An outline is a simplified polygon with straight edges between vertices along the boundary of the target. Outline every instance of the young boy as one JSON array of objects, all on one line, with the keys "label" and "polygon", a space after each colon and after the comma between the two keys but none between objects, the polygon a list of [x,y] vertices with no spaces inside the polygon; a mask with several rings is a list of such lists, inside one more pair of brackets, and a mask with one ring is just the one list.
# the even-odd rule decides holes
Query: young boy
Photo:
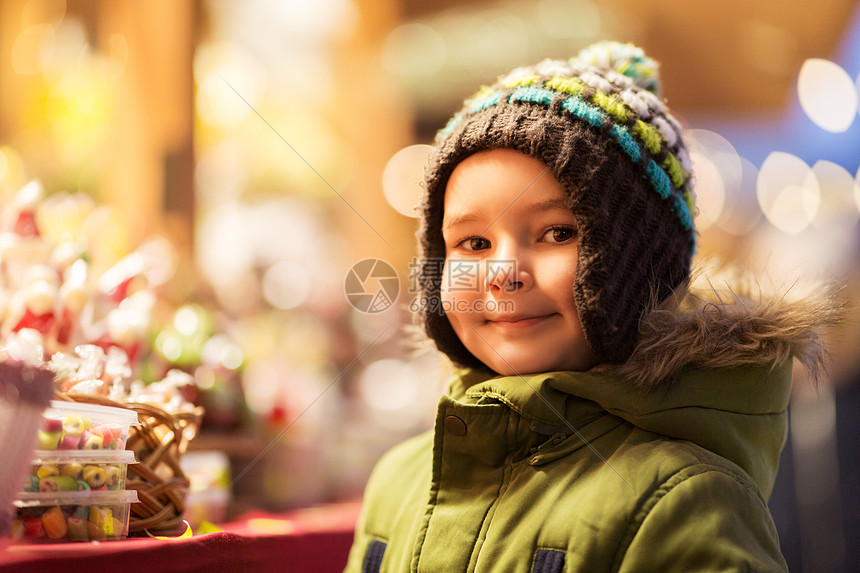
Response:
[{"label": "young boy", "polygon": [[[397,446],[379,462],[368,484],[347,571],[525,572],[618,571],[782,571],[786,569],[767,504],[786,433],[792,354],[802,355],[810,366],[821,360],[815,319],[804,304],[706,301],[685,292],[695,243],[689,161],[678,124],[658,97],[655,64],[632,46],[604,42],[567,62],[551,61],[515,70],[472,98],[438,135],[435,152],[428,165],[421,231],[423,326],[430,338],[460,369],[439,403],[435,429]],[[476,270],[480,279],[472,289],[455,280],[464,269]]]}]

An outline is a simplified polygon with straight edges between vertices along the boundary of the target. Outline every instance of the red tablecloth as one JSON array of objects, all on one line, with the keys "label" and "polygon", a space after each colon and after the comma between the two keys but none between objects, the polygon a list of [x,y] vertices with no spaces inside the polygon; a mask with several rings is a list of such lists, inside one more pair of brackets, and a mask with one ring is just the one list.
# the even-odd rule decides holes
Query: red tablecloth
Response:
[{"label": "red tablecloth", "polygon": [[202,571],[206,573],[248,571],[259,573],[270,571],[311,572],[317,573],[340,572],[345,565],[359,508],[357,502],[304,509],[282,514],[253,513],[237,521],[220,525],[223,531],[179,539],[130,538],[122,541],[33,545],[10,545],[0,553],[0,572],[75,572],[100,573],[106,571],[118,571],[124,573],[165,573]]}]

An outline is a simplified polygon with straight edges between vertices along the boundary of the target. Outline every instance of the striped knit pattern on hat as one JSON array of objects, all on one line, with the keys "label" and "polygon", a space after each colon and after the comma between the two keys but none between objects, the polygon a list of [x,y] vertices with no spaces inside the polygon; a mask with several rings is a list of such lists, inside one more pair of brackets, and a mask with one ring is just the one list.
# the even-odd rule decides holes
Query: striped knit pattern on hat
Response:
[{"label": "striped knit pattern on hat", "polygon": [[[439,301],[442,276],[438,262],[446,256],[441,230],[444,194],[449,176],[459,162],[475,152],[497,148],[514,148],[545,163],[565,190],[578,228],[578,259],[573,294],[586,339],[601,362],[621,363],[631,355],[637,338],[639,319],[648,304],[666,299],[688,276],[696,241],[694,224],[695,200],[692,188],[690,160],[682,138],[680,125],[657,95],[660,87],[655,62],[634,46],[605,41],[590,47],[568,61],[546,60],[532,67],[518,68],[473,95],[438,134],[426,171],[421,224],[418,234],[420,243],[419,284],[424,301]],[[426,333],[455,363],[465,366],[483,366],[460,342],[439,305],[426,305],[420,316]]]}]

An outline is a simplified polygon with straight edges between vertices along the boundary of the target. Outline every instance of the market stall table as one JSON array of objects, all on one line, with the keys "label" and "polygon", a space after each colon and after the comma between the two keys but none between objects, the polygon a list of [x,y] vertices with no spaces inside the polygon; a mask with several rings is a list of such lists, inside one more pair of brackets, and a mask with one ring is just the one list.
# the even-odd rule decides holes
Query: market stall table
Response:
[{"label": "market stall table", "polygon": [[220,525],[222,531],[180,539],[130,538],[122,541],[24,545],[9,545],[0,554],[0,572],[72,572],[121,571],[125,573],[166,573],[200,571],[208,573],[246,571],[261,573],[271,571],[310,572],[321,573],[342,571],[345,565],[359,509],[359,503],[345,503],[298,510],[282,514],[252,513],[237,521]]}]

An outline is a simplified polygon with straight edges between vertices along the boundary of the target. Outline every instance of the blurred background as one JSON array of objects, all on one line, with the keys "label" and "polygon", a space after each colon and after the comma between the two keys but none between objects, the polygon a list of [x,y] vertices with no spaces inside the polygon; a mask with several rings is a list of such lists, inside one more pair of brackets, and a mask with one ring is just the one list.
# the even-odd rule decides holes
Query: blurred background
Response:
[{"label": "blurred background", "polygon": [[[195,373],[207,416],[188,458],[202,495],[213,491],[227,518],[252,508],[276,510],[358,498],[375,459],[392,444],[431,426],[445,368],[437,355],[408,336],[419,179],[432,135],[476,88],[511,68],[547,57],[568,58],[594,40],[634,41],[662,63],[663,95],[687,128],[697,180],[702,255],[733,261],[778,279],[809,276],[842,281],[850,300],[857,300],[860,203],[860,4],[848,0],[723,2],[546,0],[528,3],[509,1],[328,0],[174,1],[3,0],[0,11],[0,200],[9,205],[23,185],[36,178],[46,190],[35,214],[57,238],[71,230],[105,261],[116,261],[142,245],[161,262],[155,281],[161,303],[161,320],[145,333],[148,355],[140,374],[168,365]],[[833,359],[827,377],[817,388],[799,378],[791,406],[791,431],[771,506],[791,570],[847,571],[860,569],[860,331],[855,319],[830,337]]]}]

